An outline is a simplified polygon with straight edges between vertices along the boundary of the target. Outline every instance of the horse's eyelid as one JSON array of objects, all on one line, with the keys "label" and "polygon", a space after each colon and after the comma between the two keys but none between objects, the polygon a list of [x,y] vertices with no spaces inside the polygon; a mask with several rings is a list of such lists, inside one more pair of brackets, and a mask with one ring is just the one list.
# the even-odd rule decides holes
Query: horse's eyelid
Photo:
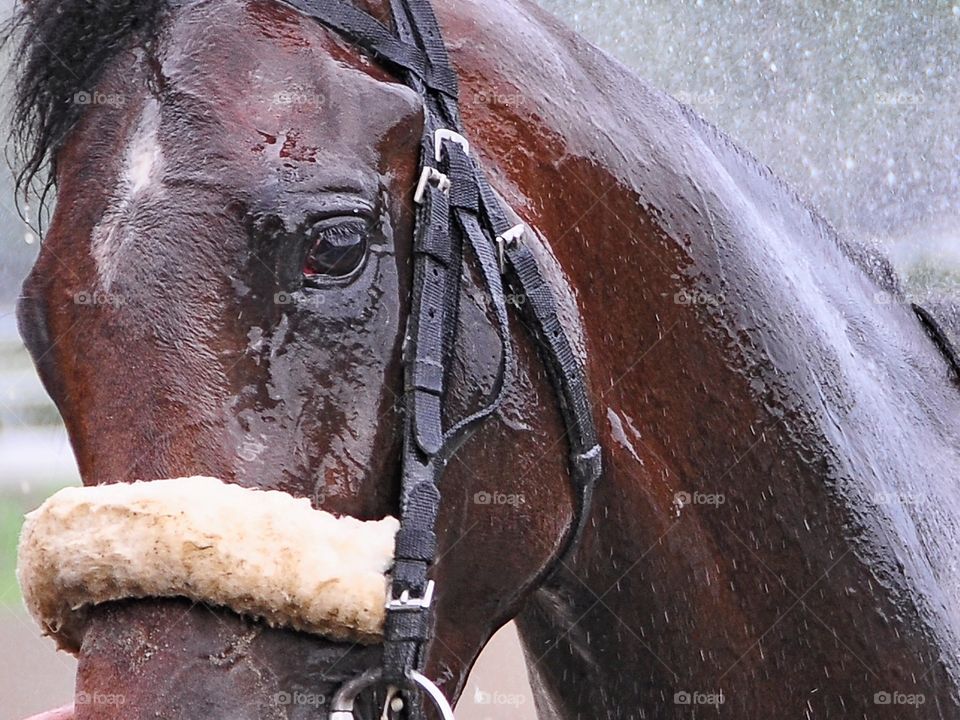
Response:
[{"label": "horse's eyelid", "polygon": [[374,225],[374,214],[367,208],[350,208],[344,209],[317,211],[309,212],[305,214],[305,223],[308,225],[314,225],[326,222],[335,223],[347,223],[353,221],[359,222],[369,225]]},{"label": "horse's eyelid", "polygon": [[370,221],[359,217],[336,217],[323,220],[315,221],[306,226],[312,230],[316,228],[327,229],[333,231],[343,231],[357,229],[368,230],[371,226]]}]

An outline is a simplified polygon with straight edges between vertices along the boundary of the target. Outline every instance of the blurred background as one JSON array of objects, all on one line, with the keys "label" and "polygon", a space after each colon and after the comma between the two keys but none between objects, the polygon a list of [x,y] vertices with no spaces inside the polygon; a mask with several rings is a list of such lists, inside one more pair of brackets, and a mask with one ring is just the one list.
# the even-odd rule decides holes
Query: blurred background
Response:
[{"label": "blurred background", "polygon": [[[940,0],[780,0],[540,0],[540,4],[651,82],[695,108],[806,195],[845,236],[883,246],[914,295],[960,295],[960,120],[960,5]],[[12,720],[72,699],[74,661],[54,651],[25,617],[14,575],[15,547],[22,515],[57,488],[78,482],[75,464],[57,413],[46,397],[18,337],[13,311],[20,284],[36,253],[39,241],[15,210],[9,170],[0,167],[0,648],[0,720]],[[533,705],[512,628],[507,627],[491,644],[472,676],[457,713],[462,720],[532,719]],[[0,0],[0,14],[10,13],[11,0]],[[9,83],[0,97],[0,108],[5,109]]]}]

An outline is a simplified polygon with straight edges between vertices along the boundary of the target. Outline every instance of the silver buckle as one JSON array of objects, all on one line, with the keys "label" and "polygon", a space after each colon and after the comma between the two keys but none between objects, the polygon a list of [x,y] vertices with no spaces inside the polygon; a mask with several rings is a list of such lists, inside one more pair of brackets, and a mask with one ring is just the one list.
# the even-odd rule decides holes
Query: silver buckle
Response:
[{"label": "silver buckle", "polygon": [[408,590],[402,592],[399,598],[388,600],[385,605],[386,610],[417,610],[429,608],[432,602],[435,586],[434,581],[430,580],[427,584],[422,598],[411,598]]},{"label": "silver buckle", "polygon": [[451,184],[447,175],[434,168],[429,166],[425,166],[421,173],[414,196],[414,200],[416,204],[422,204],[426,190],[428,184],[432,182],[444,193],[448,192]]},{"label": "silver buckle", "polygon": [[507,248],[515,246],[522,238],[525,231],[525,225],[521,223],[496,236],[495,242],[497,247],[498,259],[501,274],[505,273],[505,252]]},{"label": "silver buckle", "polygon": [[435,131],[435,160],[439,163],[442,158],[442,152],[443,142],[447,140],[454,142],[461,146],[465,154],[469,156],[470,152],[470,146],[469,142],[464,136],[457,132],[449,129],[442,128]]}]

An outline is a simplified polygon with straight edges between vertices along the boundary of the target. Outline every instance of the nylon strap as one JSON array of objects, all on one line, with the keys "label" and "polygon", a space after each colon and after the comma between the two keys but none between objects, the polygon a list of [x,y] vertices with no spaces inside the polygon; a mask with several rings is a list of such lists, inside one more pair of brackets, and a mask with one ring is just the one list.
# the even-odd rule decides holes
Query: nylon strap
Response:
[{"label": "nylon strap", "polygon": [[928,334],[952,368],[955,381],[960,382],[960,355],[947,334],[940,325],[934,315],[917,303],[912,303],[911,307],[925,328]]},{"label": "nylon strap", "polygon": [[[421,145],[421,167],[427,182],[417,207],[413,249],[413,280],[411,309],[404,341],[405,403],[400,515],[384,636],[383,681],[405,688],[407,717],[422,718],[421,704],[407,681],[412,670],[422,670],[432,629],[429,573],[437,552],[436,523],[441,501],[439,481],[445,465],[467,434],[502,405],[513,354],[506,289],[525,297],[519,308],[524,325],[531,331],[558,397],[570,451],[570,473],[575,492],[574,521],[559,559],[573,551],[587,520],[592,490],[601,472],[601,457],[583,369],[575,355],[560,318],[554,294],[530,249],[522,242],[513,242],[500,249],[494,241],[512,229],[503,205],[478,166],[458,140],[464,135],[458,104],[458,83],[430,0],[390,0],[394,29],[344,0],[283,0],[396,69],[405,82],[422,96],[425,114],[424,135]],[[477,262],[502,346],[496,376],[483,407],[455,423],[445,413],[446,389],[453,355],[465,245]],[[437,130],[454,131],[458,136],[440,140],[437,159]],[[506,268],[499,267],[498,252],[502,252]]]},{"label": "nylon strap", "polygon": [[302,13],[312,17],[346,37],[381,60],[396,67],[416,74],[431,91],[457,96],[457,82],[456,75],[449,66],[433,66],[428,63],[425,53],[418,47],[402,41],[377,19],[344,0],[281,0]]}]

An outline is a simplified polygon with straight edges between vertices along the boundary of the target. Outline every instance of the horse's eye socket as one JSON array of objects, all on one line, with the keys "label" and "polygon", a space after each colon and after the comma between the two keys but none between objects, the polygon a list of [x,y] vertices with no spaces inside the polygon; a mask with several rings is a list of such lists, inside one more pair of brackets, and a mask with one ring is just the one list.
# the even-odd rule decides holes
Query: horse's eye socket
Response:
[{"label": "horse's eye socket", "polygon": [[362,266],[366,256],[367,244],[367,227],[363,221],[354,219],[338,220],[319,222],[311,228],[309,237],[311,246],[304,263],[304,275],[308,277],[323,276],[334,278],[344,278],[353,274]]}]

